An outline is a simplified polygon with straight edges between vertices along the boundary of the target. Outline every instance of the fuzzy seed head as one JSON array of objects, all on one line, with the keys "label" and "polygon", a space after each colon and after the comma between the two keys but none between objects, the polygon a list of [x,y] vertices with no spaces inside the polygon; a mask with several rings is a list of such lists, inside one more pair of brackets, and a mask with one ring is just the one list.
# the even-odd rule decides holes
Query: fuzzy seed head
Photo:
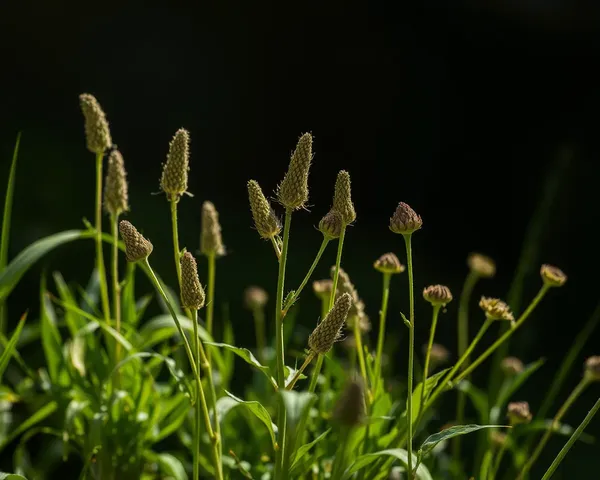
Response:
[{"label": "fuzzy seed head", "polygon": [[317,297],[323,300],[329,300],[332,291],[333,285],[333,281],[329,279],[323,279],[321,280],[317,280],[313,282],[313,290]]},{"label": "fuzzy seed head", "polygon": [[153,252],[153,244],[143,236],[138,231],[129,221],[121,220],[119,223],[119,231],[122,239],[125,245],[126,258],[128,262],[136,262],[146,258]]},{"label": "fuzzy seed head", "polygon": [[181,265],[181,301],[183,307],[195,310],[201,309],[205,303],[205,292],[198,278],[197,265],[195,258],[190,252],[185,252],[180,261]]},{"label": "fuzzy seed head", "polygon": [[443,285],[430,285],[424,289],[423,294],[424,299],[429,302],[433,306],[444,306],[451,301],[453,298],[449,288]]},{"label": "fuzzy seed head", "polygon": [[532,417],[529,406],[528,402],[512,402],[508,404],[507,411],[507,415],[512,425],[528,423],[531,421]]},{"label": "fuzzy seed head", "polygon": [[246,308],[252,311],[264,308],[267,303],[268,299],[268,295],[266,291],[262,288],[257,286],[251,286],[245,289],[244,296],[244,304]]},{"label": "fuzzy seed head", "polygon": [[128,199],[128,187],[127,183],[123,157],[118,150],[113,150],[110,154],[108,160],[108,165],[104,191],[104,207],[105,211],[116,217],[129,210]]},{"label": "fuzzy seed head", "polygon": [[567,276],[558,268],[549,264],[545,264],[541,266],[540,272],[543,282],[547,285],[551,287],[559,287],[565,284],[567,280]]},{"label": "fuzzy seed head", "polygon": [[515,356],[510,356],[503,359],[501,363],[501,368],[504,374],[510,377],[515,376],[523,372],[524,368],[523,362]]},{"label": "fuzzy seed head", "polygon": [[108,122],[106,118],[105,114],[97,100],[92,94],[81,94],[79,97],[80,105],[85,121],[85,130],[87,146],[88,150],[97,154],[102,154],[112,145],[112,141]]},{"label": "fuzzy seed head", "polygon": [[338,340],[352,304],[352,300],[349,294],[342,294],[336,301],[333,307],[325,317],[312,332],[308,340],[308,345],[313,352],[320,354],[324,354],[328,352],[336,341]]},{"label": "fuzzy seed head", "polygon": [[249,200],[256,230],[263,239],[269,239],[278,235],[281,230],[281,225],[274,212],[269,202],[264,195],[260,186],[255,180],[250,180],[247,185],[248,186]]},{"label": "fuzzy seed head", "polygon": [[600,382],[600,356],[592,356],[587,359],[585,363],[585,371],[584,375],[589,380],[587,381]]},{"label": "fuzzy seed head", "polygon": [[[447,348],[442,345],[437,343],[433,343],[431,347],[430,357],[430,361],[432,370],[439,366],[444,364],[448,362],[450,355],[450,353]],[[426,343],[423,347],[423,352],[425,355],[427,351],[427,347]]]},{"label": "fuzzy seed head", "polygon": [[333,201],[333,209],[340,213],[344,225],[352,223],[356,218],[356,212],[351,197],[351,182],[349,172],[343,170],[338,173],[336,180]]},{"label": "fuzzy seed head", "polygon": [[312,135],[309,133],[304,133],[300,138],[293,154],[286,174],[278,189],[277,194],[279,202],[287,208],[294,210],[304,207],[308,199],[308,178],[310,166],[312,159]]},{"label": "fuzzy seed head", "polygon": [[397,207],[393,215],[390,219],[390,223],[389,227],[391,231],[398,234],[409,235],[422,227],[422,219],[409,205],[403,202],[400,202]]},{"label": "fuzzy seed head", "polygon": [[479,303],[480,308],[483,310],[486,315],[486,317],[492,320],[505,320],[509,321],[514,322],[514,317],[508,305],[500,299],[487,297],[482,297]]},{"label": "fuzzy seed head", "polygon": [[213,203],[209,201],[205,201],[202,206],[202,221],[200,243],[200,249],[202,254],[206,256],[214,255],[217,256],[221,256],[225,254],[225,249],[222,241],[221,228],[219,220],[219,215]]},{"label": "fuzzy seed head", "polygon": [[361,378],[354,374],[353,377],[348,381],[335,406],[333,414],[333,418],[342,425],[350,428],[359,426],[363,421],[366,415],[365,392],[364,384]]},{"label": "fuzzy seed head", "polygon": [[382,255],[374,262],[374,268],[380,272],[386,274],[398,274],[404,272],[405,267],[394,253],[390,252]]},{"label": "fuzzy seed head", "polygon": [[319,223],[319,229],[327,239],[332,240],[340,237],[343,222],[342,217],[337,211],[332,209],[323,217]]},{"label": "fuzzy seed head", "polygon": [[[357,291],[348,274],[340,267],[339,273],[336,297],[339,297],[344,294],[349,294],[352,300],[352,304],[348,316],[348,327],[353,328],[355,321],[358,321],[358,325],[360,330],[365,333],[370,331],[371,325],[368,317],[365,311],[365,304],[360,298]],[[332,266],[330,271],[332,280],[335,275],[335,266]]]},{"label": "fuzzy seed head", "polygon": [[181,127],[175,134],[169,145],[169,150],[166,161],[164,165],[161,180],[161,187],[169,199],[177,199],[186,192],[188,184],[189,158],[189,145],[190,141],[189,132]]},{"label": "fuzzy seed head", "polygon": [[467,263],[470,270],[478,276],[484,278],[494,278],[496,271],[496,266],[494,260],[487,256],[479,253],[470,253],[467,259]]}]

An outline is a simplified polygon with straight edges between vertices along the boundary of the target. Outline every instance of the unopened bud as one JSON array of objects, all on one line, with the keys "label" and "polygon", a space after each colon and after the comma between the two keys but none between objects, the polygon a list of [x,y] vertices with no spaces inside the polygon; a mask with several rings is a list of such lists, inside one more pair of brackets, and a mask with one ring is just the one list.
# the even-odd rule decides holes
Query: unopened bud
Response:
[{"label": "unopened bud", "polygon": [[527,423],[531,422],[532,416],[529,406],[528,402],[512,402],[508,404],[507,411],[507,415],[511,424],[513,425]]},{"label": "unopened bud", "polygon": [[559,287],[565,284],[567,280],[567,276],[558,268],[551,265],[545,264],[541,266],[540,272],[543,282],[547,285],[551,287]]},{"label": "unopened bud", "polygon": [[190,252],[186,252],[181,258],[181,295],[182,307],[197,310],[201,309],[205,303],[205,293],[198,277],[196,260]]},{"label": "unopened bud", "polygon": [[209,201],[205,201],[202,206],[202,219],[200,243],[200,249],[202,254],[206,256],[212,255],[221,256],[225,254],[225,249],[223,245],[221,231],[221,226],[219,222],[219,215],[213,203]]},{"label": "unopened bud", "polygon": [[382,255],[374,262],[374,268],[380,272],[386,274],[398,274],[404,272],[405,268],[401,263],[397,256],[393,253],[389,252]]},{"label": "unopened bud", "polygon": [[409,235],[422,227],[422,219],[409,205],[403,202],[400,202],[397,207],[393,215],[390,219],[390,223],[389,227],[391,231],[398,234]]},{"label": "unopened bud", "polygon": [[187,191],[188,181],[189,159],[189,144],[190,140],[188,131],[181,127],[175,134],[170,144],[167,159],[164,165],[161,180],[161,188],[167,195],[170,200],[177,199]]},{"label": "unopened bud", "polygon": [[255,226],[260,236],[265,239],[274,238],[281,230],[281,226],[269,202],[264,195],[260,186],[255,180],[250,180],[248,183],[249,200]]},{"label": "unopened bud", "polygon": [[123,157],[118,150],[112,150],[108,159],[108,165],[104,191],[104,208],[110,214],[116,217],[129,210],[128,199],[128,187],[127,183]]},{"label": "unopened bud", "polygon": [[338,212],[334,210],[330,210],[321,220],[319,223],[319,229],[327,239],[332,240],[340,237],[342,226],[342,217]]},{"label": "unopened bud", "polygon": [[351,184],[349,172],[343,170],[338,173],[335,185],[333,204],[333,209],[341,214],[342,222],[346,225],[352,223],[356,218],[356,212],[351,197]]},{"label": "unopened bud", "polygon": [[524,368],[523,362],[519,359],[515,357],[507,357],[502,360],[501,364],[501,368],[503,372],[506,376],[514,376],[519,374],[523,372]]},{"label": "unopened bud", "polygon": [[593,356],[588,358],[585,362],[585,371],[584,376],[588,381],[599,382],[600,380],[600,356]]},{"label": "unopened bud", "polygon": [[478,276],[484,278],[491,278],[495,276],[496,270],[496,266],[494,261],[489,257],[485,255],[478,253],[470,253],[467,259],[467,263],[470,270]]},{"label": "unopened bud", "polygon": [[339,297],[330,311],[314,330],[309,337],[308,344],[311,350],[316,353],[321,354],[327,353],[339,338],[352,303],[350,295],[346,293]]},{"label": "unopened bud", "polygon": [[309,170],[312,159],[312,135],[309,133],[305,133],[300,138],[293,154],[291,158],[287,173],[279,186],[277,194],[281,204],[287,208],[292,210],[302,208],[308,200],[308,180]]},{"label": "unopened bud", "polygon": [[480,308],[483,310],[487,318],[493,320],[505,320],[509,321],[514,322],[514,317],[508,305],[500,299],[487,297],[482,297],[479,303]]},{"label": "unopened bud", "polygon": [[88,150],[97,154],[102,154],[112,145],[112,141],[108,123],[105,114],[97,100],[92,94],[81,94],[79,97],[81,110],[84,116],[85,124],[85,130],[87,146]]},{"label": "unopened bud", "polygon": [[125,220],[121,220],[119,224],[119,231],[125,245],[126,260],[130,262],[135,262],[147,258],[152,253],[153,249],[152,243],[139,233],[137,229],[129,222]]},{"label": "unopened bud", "polygon": [[244,296],[244,304],[247,309],[252,310],[260,309],[264,308],[268,300],[268,295],[266,291],[262,288],[257,286],[251,286],[245,289]]},{"label": "unopened bud", "polygon": [[453,298],[449,288],[443,285],[432,285],[424,288],[423,295],[424,299],[430,303],[434,306],[444,306],[451,301]]}]

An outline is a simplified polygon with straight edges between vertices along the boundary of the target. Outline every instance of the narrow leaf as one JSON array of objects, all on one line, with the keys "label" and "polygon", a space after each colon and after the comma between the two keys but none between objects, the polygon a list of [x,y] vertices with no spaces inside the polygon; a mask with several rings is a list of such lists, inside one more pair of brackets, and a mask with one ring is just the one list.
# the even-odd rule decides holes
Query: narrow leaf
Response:
[{"label": "narrow leaf", "polygon": [[[423,382],[420,382],[414,390],[412,396],[412,413],[411,417],[413,424],[414,424],[419,416],[421,408],[421,392],[423,388]],[[445,369],[427,378],[425,383],[425,387],[424,402],[426,402],[429,396],[440,380],[446,373],[450,369]]]},{"label": "narrow leaf", "polygon": [[422,444],[420,450],[423,456],[427,455],[439,442],[458,436],[463,435],[483,429],[490,428],[509,428],[511,427],[500,425],[480,425],[471,424],[467,425],[460,425],[451,427],[435,434],[429,436]]},{"label": "narrow leaf", "polygon": [[53,401],[43,406],[17,427],[13,430],[10,433],[0,444],[0,451],[8,444],[21,434],[29,429],[34,425],[42,421],[54,412],[57,408],[57,403]]},{"label": "narrow leaf", "polygon": [[295,467],[299,466],[299,461],[304,457],[307,452],[311,450],[314,446],[322,440],[330,433],[331,429],[328,429],[323,433],[309,443],[303,445],[297,450],[294,461],[293,461],[290,473],[291,477],[295,477],[297,472],[295,472]]},{"label": "narrow leaf", "polygon": [[0,242],[0,273],[6,267],[7,263],[10,232],[13,199],[14,195],[14,189],[16,177],[16,168],[21,136],[21,132],[19,132],[17,136],[13,152],[12,160],[7,184],[7,188],[5,197],[3,221],[2,222],[2,230]]},{"label": "narrow leaf", "polygon": [[[408,453],[405,449],[390,449],[359,456],[345,473],[344,472],[343,480],[348,480],[355,473],[361,469],[377,460],[381,457],[385,457],[392,456],[399,460],[405,468],[407,467],[408,457]],[[417,480],[434,480],[426,466],[420,463],[416,473]],[[412,464],[417,465],[417,456],[413,453],[413,459]]]},{"label": "narrow leaf", "polygon": [[27,317],[27,312],[21,318],[17,326],[0,357],[0,381],[1,381],[5,370],[8,364],[11,357],[16,350],[16,346]]}]

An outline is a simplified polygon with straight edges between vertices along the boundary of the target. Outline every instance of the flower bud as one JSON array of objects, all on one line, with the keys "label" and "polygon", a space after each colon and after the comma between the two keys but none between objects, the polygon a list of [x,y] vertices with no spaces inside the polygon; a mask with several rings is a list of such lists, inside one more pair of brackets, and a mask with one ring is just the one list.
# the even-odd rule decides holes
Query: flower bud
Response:
[{"label": "flower bud", "polygon": [[130,262],[136,262],[146,258],[153,252],[153,247],[152,243],[139,233],[137,229],[129,222],[125,220],[121,220],[119,224],[119,231],[125,245],[126,260]]},{"label": "flower bud", "polygon": [[251,310],[255,310],[264,308],[267,303],[268,299],[268,295],[266,291],[262,288],[257,286],[251,286],[245,289],[244,296],[244,304],[247,309]]},{"label": "flower bud", "polygon": [[600,356],[593,356],[588,358],[585,362],[585,371],[584,375],[589,381],[598,382],[600,381]]},{"label": "flower bud", "polygon": [[198,277],[196,260],[190,252],[186,252],[181,258],[181,297],[182,307],[197,310],[201,309],[205,303],[205,293]]},{"label": "flower bud", "polygon": [[487,318],[493,320],[505,320],[509,321],[514,322],[514,317],[508,305],[504,302],[499,299],[495,298],[486,297],[482,297],[479,303],[480,308],[483,310]]},{"label": "flower bud", "polygon": [[209,201],[205,201],[202,206],[202,219],[200,243],[200,249],[202,254],[206,256],[214,255],[217,256],[221,256],[225,254],[225,249],[222,241],[221,228],[219,221],[219,215],[213,203]]},{"label": "flower bud", "polygon": [[352,303],[350,295],[346,293],[339,297],[330,311],[314,330],[309,337],[308,344],[311,350],[316,353],[321,354],[327,353],[339,338]]},{"label": "flower bud", "polygon": [[278,235],[281,230],[281,226],[269,202],[264,195],[260,186],[256,181],[250,180],[248,183],[249,200],[255,226],[260,236],[265,239],[269,239]]},{"label": "flower bud", "polygon": [[112,150],[108,159],[108,165],[104,191],[104,208],[106,212],[116,217],[129,210],[128,199],[128,187],[126,179],[126,173],[123,158],[121,154],[118,150]]},{"label": "flower bud", "polygon": [[524,368],[523,362],[519,359],[511,356],[512,357],[507,357],[502,360],[501,364],[501,368],[503,372],[506,376],[514,376],[519,374],[523,372]]},{"label": "flower bud", "polygon": [[280,202],[283,206],[292,210],[302,208],[308,200],[308,180],[309,170],[312,159],[312,134],[306,133],[300,137],[296,148],[291,158],[287,173],[279,186],[277,194]]},{"label": "flower bud", "polygon": [[422,227],[422,219],[409,205],[403,202],[400,202],[397,207],[393,215],[390,219],[390,223],[389,227],[392,232],[405,235],[409,235]]},{"label": "flower bud", "polygon": [[324,279],[322,280],[318,280],[313,282],[313,290],[317,297],[323,300],[328,300],[331,296],[333,285],[333,281],[329,279]]},{"label": "flower bud", "polygon": [[352,223],[356,218],[356,212],[351,197],[351,184],[349,172],[343,170],[338,173],[335,185],[333,204],[333,210],[334,210],[340,213],[344,225]]},{"label": "flower bud", "polygon": [[432,306],[444,306],[451,301],[453,298],[449,288],[443,285],[432,285],[425,288],[423,292],[423,296],[425,300],[432,304]]},{"label": "flower bud", "polygon": [[334,210],[330,210],[321,220],[319,223],[319,229],[327,239],[332,240],[340,237],[342,226],[342,217],[338,212]]},{"label": "flower bud", "polygon": [[182,194],[186,192],[188,184],[189,156],[189,144],[190,140],[188,131],[181,127],[175,134],[169,146],[169,150],[167,160],[164,165],[161,180],[161,188],[167,195],[170,200],[179,198]]},{"label": "flower bud", "polygon": [[467,263],[470,270],[478,276],[484,278],[491,278],[495,276],[496,270],[496,266],[494,261],[489,257],[485,255],[478,253],[470,253],[467,259]]},{"label": "flower bud", "polygon": [[507,415],[509,420],[512,425],[528,423],[531,421],[532,417],[529,406],[528,402],[512,402],[508,404],[507,411]]},{"label": "flower bud", "polygon": [[549,264],[545,264],[541,266],[540,272],[543,282],[547,285],[551,287],[559,287],[565,284],[567,280],[567,276],[558,268]]},{"label": "flower bud", "polygon": [[97,154],[103,154],[112,145],[112,141],[108,123],[105,114],[97,100],[92,94],[81,94],[79,97],[81,110],[84,116],[85,124],[85,130],[87,146],[88,150]]},{"label": "flower bud", "polygon": [[386,274],[397,274],[401,273],[405,270],[405,266],[401,264],[401,263],[397,256],[393,253],[389,252],[382,255],[374,262],[374,268],[380,272]]}]

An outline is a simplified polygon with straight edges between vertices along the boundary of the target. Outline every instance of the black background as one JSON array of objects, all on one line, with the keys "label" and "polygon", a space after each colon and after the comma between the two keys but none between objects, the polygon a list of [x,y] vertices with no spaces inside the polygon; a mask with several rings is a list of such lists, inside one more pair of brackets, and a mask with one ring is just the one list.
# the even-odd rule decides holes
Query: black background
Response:
[{"label": "black background", "polygon": [[[405,260],[402,239],[388,231],[387,223],[398,201],[406,201],[422,215],[425,227],[414,238],[416,292],[431,283],[446,283],[458,295],[466,272],[465,257],[473,249],[492,255],[498,263],[498,277],[479,285],[475,293],[506,297],[527,229],[550,171],[560,180],[556,200],[544,206],[550,221],[535,252],[536,261],[557,264],[570,276],[566,288],[553,290],[526,328],[517,334],[511,351],[528,362],[545,355],[548,363],[515,400],[529,400],[535,411],[564,353],[598,302],[598,153],[600,8],[584,1],[470,2],[451,2],[345,2],[163,2],[83,3],[16,1],[0,3],[0,184],[4,186],[16,133],[23,130],[10,257],[34,240],[57,231],[80,226],[82,217],[93,218],[94,158],[86,149],[77,94],[94,93],[106,111],[114,140],[124,155],[130,183],[131,220],[154,242],[153,265],[168,280],[173,280],[168,204],[158,192],[161,168],[173,133],[182,125],[192,133],[190,191],[195,195],[180,202],[181,243],[193,251],[198,247],[200,203],[209,198],[220,211],[228,257],[219,260],[217,302],[229,302],[239,344],[252,345],[251,322],[240,301],[244,287],[254,282],[274,292],[277,271],[271,249],[253,230],[246,197],[245,181],[256,178],[266,192],[273,192],[284,173],[297,138],[305,131],[313,132],[315,157],[310,179],[310,211],[294,215],[288,287],[300,282],[322,239],[314,227],[329,208],[336,172],[343,167],[351,173],[358,220],[348,233],[343,264],[353,278],[373,320],[378,314],[380,277],[370,266],[381,253],[392,250]],[[60,268],[67,278],[84,283],[92,266],[92,242],[65,247],[28,273],[9,300],[12,321],[27,308],[36,310],[40,268]],[[406,277],[394,279],[389,325],[406,342],[398,311],[407,311]],[[579,444],[566,459],[561,478],[574,478],[597,448]],[[440,325],[438,340],[452,348],[455,342],[455,301]],[[307,291],[300,312],[300,323],[310,329],[318,314],[317,302]],[[594,385],[566,419],[576,425],[599,394]],[[426,341],[429,309],[418,301],[417,342]],[[532,298],[540,284],[536,269],[528,276],[523,298]],[[335,258],[331,246],[315,276],[324,277]],[[578,362],[598,352],[598,334],[588,342]],[[552,441],[544,466],[563,442]],[[581,374],[576,370],[565,389],[574,386]],[[396,371],[404,371],[404,353]],[[599,431],[597,419],[589,428]]]}]

